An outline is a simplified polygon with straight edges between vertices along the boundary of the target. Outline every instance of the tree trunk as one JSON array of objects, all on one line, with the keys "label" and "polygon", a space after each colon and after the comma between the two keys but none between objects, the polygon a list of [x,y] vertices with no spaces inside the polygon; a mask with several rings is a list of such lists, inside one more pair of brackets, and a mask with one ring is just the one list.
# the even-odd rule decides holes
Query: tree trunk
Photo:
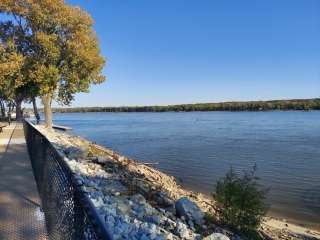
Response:
[{"label": "tree trunk", "polygon": [[21,108],[22,101],[20,100],[16,100],[16,121],[21,121],[23,117],[22,109]]},{"label": "tree trunk", "polygon": [[40,122],[40,117],[37,106],[35,97],[33,97],[32,100],[33,105],[34,115],[35,115],[37,124],[41,123]]},{"label": "tree trunk", "polygon": [[43,95],[42,99],[44,107],[45,121],[45,127],[51,129],[52,127],[52,111],[51,106],[52,98],[51,94],[48,94],[44,96]]},{"label": "tree trunk", "polygon": [[8,120],[9,126],[11,123],[11,117],[12,107],[12,103],[9,99],[8,106]]},{"label": "tree trunk", "polygon": [[14,109],[14,105],[13,101],[10,100],[9,102],[8,109],[9,112],[12,113]]},{"label": "tree trunk", "polygon": [[2,118],[5,118],[5,108],[4,103],[1,99],[0,103],[1,113]]}]

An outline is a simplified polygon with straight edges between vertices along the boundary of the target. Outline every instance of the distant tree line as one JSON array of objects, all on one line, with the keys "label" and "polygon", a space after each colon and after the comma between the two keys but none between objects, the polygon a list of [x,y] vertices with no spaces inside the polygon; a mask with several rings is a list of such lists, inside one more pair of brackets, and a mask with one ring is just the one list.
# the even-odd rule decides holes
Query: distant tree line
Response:
[{"label": "distant tree line", "polygon": [[299,110],[303,111],[316,110],[320,110],[320,97],[315,99],[305,99],[283,100],[261,101],[235,102],[208,103],[190,104],[173,105],[165,106],[145,106],[123,107],[88,107],[66,108],[54,108],[53,111],[62,113],[77,112],[171,112],[180,112],[203,111],[263,111],[286,110]]}]

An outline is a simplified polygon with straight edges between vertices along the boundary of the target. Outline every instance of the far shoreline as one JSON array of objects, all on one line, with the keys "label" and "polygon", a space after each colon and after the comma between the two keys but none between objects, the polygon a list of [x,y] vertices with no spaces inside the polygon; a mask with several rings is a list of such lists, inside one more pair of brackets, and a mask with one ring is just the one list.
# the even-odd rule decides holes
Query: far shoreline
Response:
[{"label": "far shoreline", "polygon": [[[116,113],[114,114],[121,113],[133,113],[131,114],[138,113],[209,113],[213,112],[222,113],[259,113],[276,112],[280,112],[278,113],[285,112],[319,112],[320,110],[316,109],[317,110],[264,110],[258,111],[260,110],[254,111],[245,110],[243,111],[232,111],[224,110],[226,111],[221,110],[213,111],[162,111],[164,112],[148,111],[143,112],[135,111],[127,111],[115,112],[95,111],[79,111],[75,112],[63,111],[55,111],[52,113],[57,114],[67,114],[86,113]],[[42,111],[39,113],[43,113]]]},{"label": "far shoreline", "polygon": [[281,100],[259,101],[252,101],[230,102],[208,103],[183,104],[162,106],[158,105],[150,106],[131,106],[109,107],[70,107],[52,108],[53,112],[65,113],[78,112],[76,113],[95,112],[216,112],[220,111],[233,112],[257,112],[280,111],[309,111],[320,110],[320,98],[315,98],[311,99],[299,99]]}]

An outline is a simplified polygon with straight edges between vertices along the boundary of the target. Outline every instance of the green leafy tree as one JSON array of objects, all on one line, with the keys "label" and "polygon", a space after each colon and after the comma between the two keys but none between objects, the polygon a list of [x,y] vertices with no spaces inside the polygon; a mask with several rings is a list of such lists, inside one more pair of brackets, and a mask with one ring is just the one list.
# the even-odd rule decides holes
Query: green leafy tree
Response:
[{"label": "green leafy tree", "polygon": [[51,105],[53,98],[62,104],[70,104],[76,92],[88,92],[90,84],[97,84],[102,82],[106,79],[101,73],[105,62],[104,58],[101,56],[97,38],[93,30],[93,20],[89,15],[78,7],[68,5],[62,0],[2,0],[0,4],[0,12],[8,14],[16,21],[9,20],[5,25],[13,25],[20,29],[19,42],[19,51],[25,58],[23,75],[27,83],[33,82],[37,87],[37,93],[43,100],[46,123],[47,128],[52,128],[52,114]]},{"label": "green leafy tree", "polygon": [[266,190],[261,188],[258,182],[258,179],[255,175],[256,169],[255,166],[251,172],[245,172],[243,176],[237,175],[231,167],[230,171],[226,175],[226,176],[217,181],[216,188],[216,193],[214,196],[220,208],[220,214],[219,216],[222,223],[229,225],[234,229],[243,233],[249,234],[254,233],[260,224],[262,219],[266,212],[266,205],[264,201],[265,199]]}]

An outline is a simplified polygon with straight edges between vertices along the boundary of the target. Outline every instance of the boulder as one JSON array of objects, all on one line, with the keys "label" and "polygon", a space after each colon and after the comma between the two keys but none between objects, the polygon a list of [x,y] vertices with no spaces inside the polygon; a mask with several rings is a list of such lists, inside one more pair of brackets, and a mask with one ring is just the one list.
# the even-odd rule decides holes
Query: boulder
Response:
[{"label": "boulder", "polygon": [[87,157],[88,151],[88,149],[84,147],[79,147],[71,146],[67,148],[64,151],[65,154],[67,155],[69,159],[76,159],[83,158]]},{"label": "boulder", "polygon": [[170,207],[174,206],[174,201],[169,198],[166,193],[162,192],[158,192],[154,195],[154,199],[157,203],[158,204],[165,207]]},{"label": "boulder", "polygon": [[113,161],[110,157],[104,156],[97,156],[96,162],[101,164],[112,163]]},{"label": "boulder", "polygon": [[205,240],[230,240],[229,237],[228,237],[225,235],[221,233],[214,233],[202,239]]},{"label": "boulder", "polygon": [[177,214],[181,217],[185,217],[188,220],[190,220],[194,222],[199,225],[201,225],[203,221],[204,215],[200,208],[193,202],[186,197],[183,197],[176,201],[175,206]]}]

